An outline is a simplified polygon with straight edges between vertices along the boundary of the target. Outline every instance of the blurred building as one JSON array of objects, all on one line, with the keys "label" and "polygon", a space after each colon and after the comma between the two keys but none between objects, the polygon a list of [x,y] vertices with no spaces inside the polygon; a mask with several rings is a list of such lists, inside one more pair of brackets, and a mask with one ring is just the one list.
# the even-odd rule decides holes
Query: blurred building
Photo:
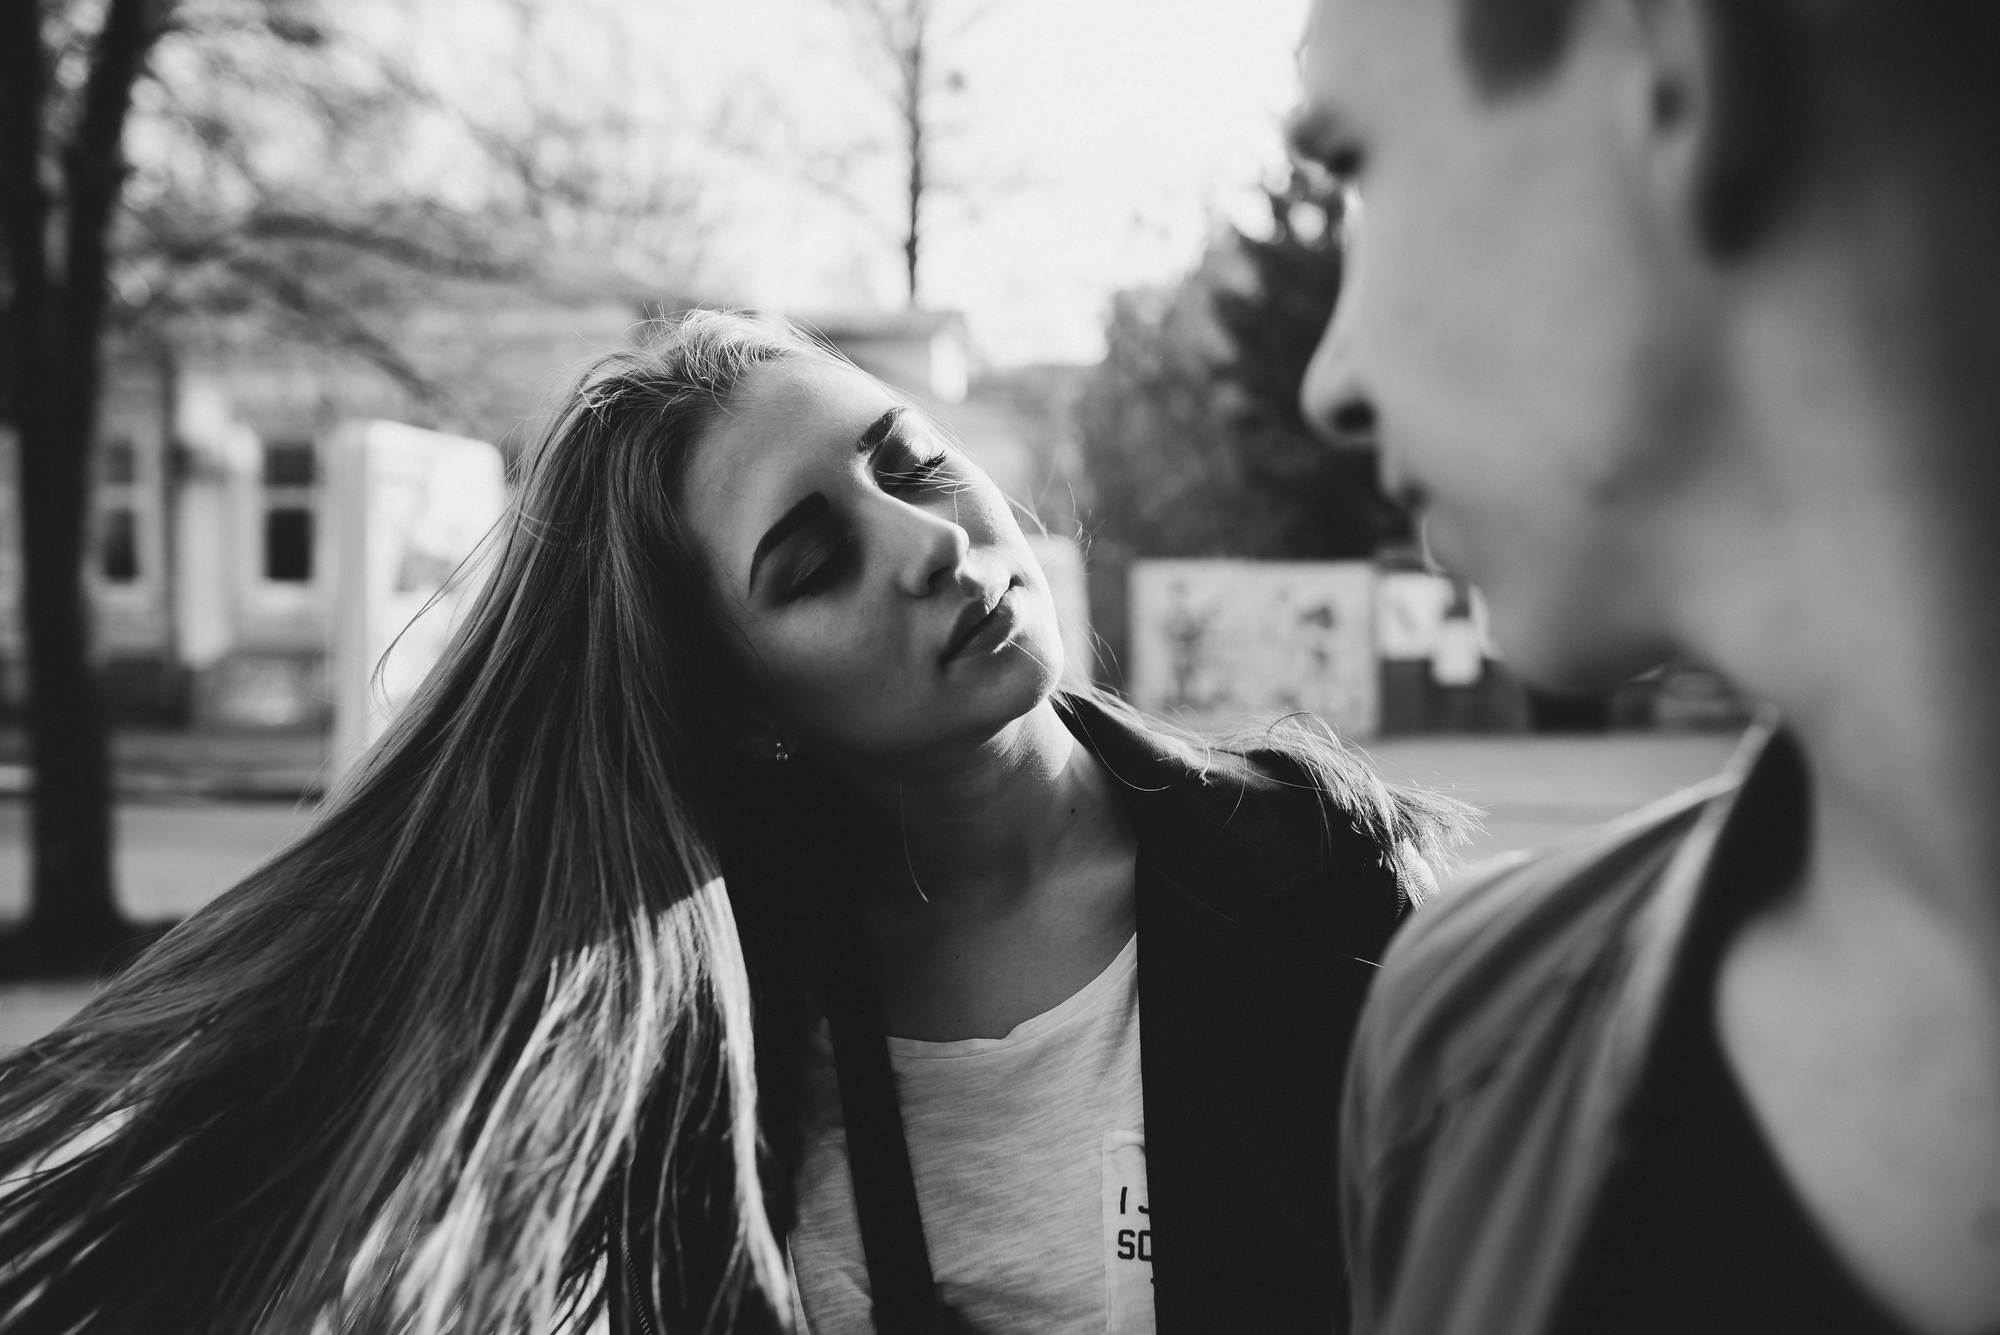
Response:
[{"label": "blurred building", "polygon": [[[192,330],[171,348],[120,348],[109,357],[101,403],[85,585],[95,607],[95,644],[114,715],[120,719],[252,727],[324,727],[329,719],[324,664],[333,596],[322,442],[339,423],[356,418],[386,418],[475,434],[515,449],[532,430],[547,401],[590,355],[628,344],[636,317],[629,303],[533,300],[513,297],[411,311],[396,326],[396,344],[441,392],[424,394],[360,356],[266,337],[224,324]],[[24,698],[19,533],[12,437],[0,437],[8,459],[0,478],[0,702],[16,709]]]}]

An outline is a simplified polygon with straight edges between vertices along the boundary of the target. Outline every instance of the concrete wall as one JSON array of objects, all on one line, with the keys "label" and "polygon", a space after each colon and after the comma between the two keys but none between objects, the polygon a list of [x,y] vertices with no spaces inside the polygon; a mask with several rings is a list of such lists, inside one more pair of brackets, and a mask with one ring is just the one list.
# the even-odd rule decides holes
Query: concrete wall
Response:
[{"label": "concrete wall", "polygon": [[1134,560],[1126,577],[1123,685],[1140,707],[1176,716],[1205,731],[1225,731],[1260,716],[1298,711],[1316,713],[1347,737],[1446,732],[1517,732],[1531,726],[1528,691],[1505,668],[1487,634],[1484,606],[1475,589],[1436,574],[1379,568],[1370,562],[1270,562],[1230,559]]},{"label": "concrete wall", "polygon": [[1208,730],[1225,729],[1259,715],[1303,711],[1318,714],[1346,736],[1368,737],[1379,729],[1380,707],[1375,648],[1375,570],[1360,562],[1266,562],[1220,559],[1138,561],[1130,569],[1127,688],[1135,704]]}]

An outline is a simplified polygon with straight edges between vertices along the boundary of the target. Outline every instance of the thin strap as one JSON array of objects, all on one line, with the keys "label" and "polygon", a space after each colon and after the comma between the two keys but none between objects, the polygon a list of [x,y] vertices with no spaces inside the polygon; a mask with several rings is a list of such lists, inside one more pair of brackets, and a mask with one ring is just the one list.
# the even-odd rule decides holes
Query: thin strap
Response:
[{"label": "thin strap", "polygon": [[925,1238],[885,1034],[858,925],[849,919],[833,932],[836,939],[819,1000],[829,1021],[858,1220],[873,1300],[873,1316],[878,1335],[943,1335],[957,1328],[953,1314],[940,1302]]}]

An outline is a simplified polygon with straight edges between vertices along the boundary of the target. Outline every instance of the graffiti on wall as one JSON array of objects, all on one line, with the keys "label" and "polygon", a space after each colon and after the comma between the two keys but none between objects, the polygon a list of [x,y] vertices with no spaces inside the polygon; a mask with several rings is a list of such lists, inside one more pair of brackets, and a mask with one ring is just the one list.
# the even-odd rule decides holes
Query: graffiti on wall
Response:
[{"label": "graffiti on wall", "polygon": [[1259,715],[1304,711],[1318,714],[1346,736],[1371,736],[1379,719],[1379,687],[1374,641],[1375,571],[1364,562],[1264,562],[1214,559],[1139,561],[1130,573],[1131,667],[1128,682],[1135,704],[1206,729],[1223,729]]}]

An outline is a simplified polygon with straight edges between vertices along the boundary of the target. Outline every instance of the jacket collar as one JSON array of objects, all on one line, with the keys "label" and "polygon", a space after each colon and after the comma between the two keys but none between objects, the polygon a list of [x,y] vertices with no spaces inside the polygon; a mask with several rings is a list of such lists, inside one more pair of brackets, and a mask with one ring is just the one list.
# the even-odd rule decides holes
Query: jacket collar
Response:
[{"label": "jacket collar", "polygon": [[1346,1304],[1337,1229],[1328,1203],[1334,1198],[1338,1096],[1345,1054],[1374,967],[1351,957],[1348,933],[1317,931],[1315,910],[1344,895],[1394,897],[1394,875],[1369,851],[1351,864],[1322,833],[1318,792],[1232,756],[1204,757],[1084,698],[1059,701],[1065,722],[1117,778],[1139,846],[1136,885],[1144,1113],[1157,1327],[1163,1335],[1242,1329],[1282,1332],[1326,1329]]},{"label": "jacket collar", "polygon": [[1234,924],[1253,917],[1261,900],[1320,862],[1317,792],[1273,776],[1235,755],[1198,753],[1194,744],[1144,727],[1088,697],[1064,695],[1055,702],[1066,725],[1112,775],[1145,860],[1164,876],[1164,882]]}]

